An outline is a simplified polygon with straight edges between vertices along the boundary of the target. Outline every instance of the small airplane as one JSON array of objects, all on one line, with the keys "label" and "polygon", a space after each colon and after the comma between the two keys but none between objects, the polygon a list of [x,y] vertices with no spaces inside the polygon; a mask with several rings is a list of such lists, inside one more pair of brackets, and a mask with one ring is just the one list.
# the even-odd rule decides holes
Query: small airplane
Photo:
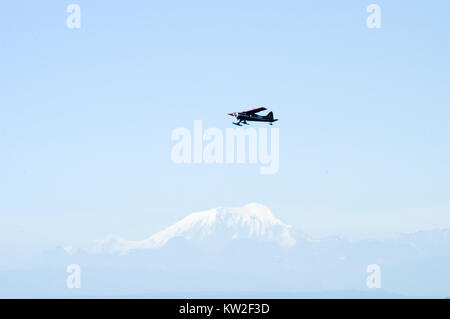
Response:
[{"label": "small airplane", "polygon": [[238,112],[228,113],[228,115],[236,117],[237,121],[238,122],[233,122],[233,124],[238,126],[242,126],[241,123],[248,125],[247,121],[268,122],[272,126],[273,122],[278,121],[278,119],[274,119],[273,116],[273,112],[270,112],[266,115],[261,115],[255,114],[268,109],[261,107],[259,108],[257,108],[250,110],[242,112]]}]

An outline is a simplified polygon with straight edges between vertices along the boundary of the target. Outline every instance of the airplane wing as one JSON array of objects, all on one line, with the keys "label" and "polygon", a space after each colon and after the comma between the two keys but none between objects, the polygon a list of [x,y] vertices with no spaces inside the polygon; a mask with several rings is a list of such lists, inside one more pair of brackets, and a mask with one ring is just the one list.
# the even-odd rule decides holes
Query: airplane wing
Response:
[{"label": "airplane wing", "polygon": [[267,110],[266,108],[262,107],[258,108],[257,108],[250,110],[242,112],[240,113],[248,114],[246,115],[255,114],[262,111]]}]

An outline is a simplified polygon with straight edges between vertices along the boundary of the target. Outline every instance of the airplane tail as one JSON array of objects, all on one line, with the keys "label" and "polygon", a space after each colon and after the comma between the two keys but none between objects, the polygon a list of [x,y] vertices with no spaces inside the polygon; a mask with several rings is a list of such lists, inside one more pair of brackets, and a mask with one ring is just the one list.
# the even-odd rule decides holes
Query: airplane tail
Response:
[{"label": "airplane tail", "polygon": [[278,119],[274,119],[273,112],[269,112],[266,116],[267,119],[270,123],[271,124],[274,122],[278,121]]}]

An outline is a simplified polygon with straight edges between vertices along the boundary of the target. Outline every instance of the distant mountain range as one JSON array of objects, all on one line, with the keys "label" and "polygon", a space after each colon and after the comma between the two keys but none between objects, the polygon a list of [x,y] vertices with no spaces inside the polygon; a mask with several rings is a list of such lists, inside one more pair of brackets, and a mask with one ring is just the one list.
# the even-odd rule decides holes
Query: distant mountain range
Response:
[{"label": "distant mountain range", "polygon": [[[293,298],[348,298],[445,297],[450,296],[450,230],[434,230],[402,235],[390,240],[376,240],[350,241],[340,237],[329,237],[314,241],[303,233],[277,219],[265,205],[253,203],[237,208],[218,208],[191,214],[173,225],[141,241],[109,238],[98,242],[88,251],[59,248],[48,252],[25,269],[0,272],[0,282],[7,283],[0,286],[0,296],[11,296],[12,291],[23,297],[43,297],[79,296],[102,297],[108,296],[175,297],[256,297],[261,296]],[[82,289],[68,289],[66,285],[66,267],[70,264],[79,264],[82,272]],[[381,267],[381,289],[370,289],[366,288],[367,268],[372,263]]]}]

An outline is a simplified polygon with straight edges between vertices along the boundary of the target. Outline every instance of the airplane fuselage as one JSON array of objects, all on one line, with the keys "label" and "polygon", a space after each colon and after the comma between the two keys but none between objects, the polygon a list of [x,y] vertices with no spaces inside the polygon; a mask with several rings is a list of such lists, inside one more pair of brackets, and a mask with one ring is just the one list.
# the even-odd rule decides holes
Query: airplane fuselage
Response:
[{"label": "airplane fuselage", "polygon": [[249,121],[268,122],[272,122],[270,123],[277,121],[277,119],[274,119],[267,116],[255,115],[250,115],[239,113],[238,113],[237,117],[236,115],[237,120],[245,121]]},{"label": "airplane fuselage", "polygon": [[272,123],[277,121],[277,119],[274,119],[273,112],[270,112],[266,115],[261,115],[255,114],[262,111],[267,110],[265,107],[259,107],[261,108],[256,108],[248,111],[242,112],[238,112],[228,113],[228,115],[233,116],[237,119],[237,122],[232,123],[241,127],[241,123],[249,125],[246,121],[264,122],[268,122],[271,126],[273,124]]}]

